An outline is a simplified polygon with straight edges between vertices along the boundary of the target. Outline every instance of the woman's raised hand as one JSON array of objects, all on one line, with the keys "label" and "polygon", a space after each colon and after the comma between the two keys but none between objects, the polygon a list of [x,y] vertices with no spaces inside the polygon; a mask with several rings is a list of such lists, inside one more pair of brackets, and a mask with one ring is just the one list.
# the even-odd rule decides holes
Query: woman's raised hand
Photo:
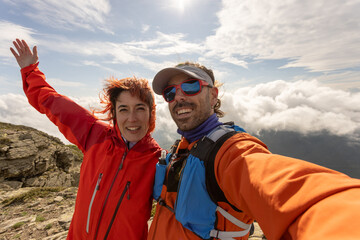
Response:
[{"label": "woman's raised hand", "polygon": [[12,48],[10,48],[10,49],[17,61],[20,68],[23,68],[29,66],[29,65],[37,63],[38,59],[37,51],[37,47],[35,46],[33,47],[33,51],[31,51],[25,40],[22,40],[16,39],[16,41],[13,41],[13,43],[17,51],[17,52]]}]

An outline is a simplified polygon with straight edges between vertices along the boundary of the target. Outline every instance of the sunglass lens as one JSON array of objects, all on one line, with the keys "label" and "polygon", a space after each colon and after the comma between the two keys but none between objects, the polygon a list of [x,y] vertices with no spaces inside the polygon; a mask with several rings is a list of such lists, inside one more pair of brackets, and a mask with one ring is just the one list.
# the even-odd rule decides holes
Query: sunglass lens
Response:
[{"label": "sunglass lens", "polygon": [[164,90],[164,94],[163,94],[166,101],[169,102],[173,101],[175,97],[176,92],[176,88],[174,87],[169,87]]},{"label": "sunglass lens", "polygon": [[200,90],[200,82],[197,80],[191,80],[193,81],[188,81],[181,84],[181,88],[185,94],[189,95],[193,95],[199,92]]}]

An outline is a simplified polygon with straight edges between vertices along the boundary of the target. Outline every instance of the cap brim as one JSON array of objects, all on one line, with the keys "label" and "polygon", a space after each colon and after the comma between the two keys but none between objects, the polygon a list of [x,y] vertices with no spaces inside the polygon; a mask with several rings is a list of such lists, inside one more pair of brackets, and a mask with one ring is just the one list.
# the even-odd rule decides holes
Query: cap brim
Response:
[{"label": "cap brim", "polygon": [[152,83],[152,86],[155,93],[161,95],[163,91],[163,90],[168,84],[171,78],[182,73],[183,73],[191,77],[202,80],[208,82],[213,87],[213,83],[210,77],[202,70],[196,67],[190,66],[183,66],[190,70],[183,69],[176,67],[166,68],[158,72],[155,76]]}]

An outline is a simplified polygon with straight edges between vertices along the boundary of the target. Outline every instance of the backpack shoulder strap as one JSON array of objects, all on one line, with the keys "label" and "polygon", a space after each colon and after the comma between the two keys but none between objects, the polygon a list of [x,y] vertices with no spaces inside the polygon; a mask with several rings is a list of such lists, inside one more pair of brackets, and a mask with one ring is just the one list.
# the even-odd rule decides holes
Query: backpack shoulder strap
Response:
[{"label": "backpack shoulder strap", "polygon": [[234,128],[234,126],[228,126],[224,124],[220,126],[208,135],[199,140],[193,147],[190,152],[193,156],[197,157],[204,162],[205,167],[206,179],[206,187],[209,195],[213,202],[217,204],[219,202],[227,202],[235,211],[242,212],[230,203],[226,198],[223,192],[218,184],[215,176],[214,167],[215,158],[217,153],[226,140],[238,133],[243,131],[239,128]]}]

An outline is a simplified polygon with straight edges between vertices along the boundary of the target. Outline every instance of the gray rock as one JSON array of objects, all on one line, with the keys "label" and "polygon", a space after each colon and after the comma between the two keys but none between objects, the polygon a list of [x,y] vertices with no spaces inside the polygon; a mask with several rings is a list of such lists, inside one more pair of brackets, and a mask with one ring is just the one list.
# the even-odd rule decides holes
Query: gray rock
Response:
[{"label": "gray rock", "polygon": [[57,202],[61,202],[64,198],[60,196],[58,196],[54,198],[54,201]]},{"label": "gray rock", "polygon": [[66,187],[78,185],[80,167],[82,159],[82,153],[75,148],[64,145],[59,139],[55,138],[33,128],[5,123],[0,123],[0,188],[4,189],[8,187],[13,188],[24,187],[50,187],[61,186]]},{"label": "gray rock", "polygon": [[0,189],[7,190],[18,189],[22,187],[23,186],[23,182],[19,181],[1,181],[0,184]]}]

